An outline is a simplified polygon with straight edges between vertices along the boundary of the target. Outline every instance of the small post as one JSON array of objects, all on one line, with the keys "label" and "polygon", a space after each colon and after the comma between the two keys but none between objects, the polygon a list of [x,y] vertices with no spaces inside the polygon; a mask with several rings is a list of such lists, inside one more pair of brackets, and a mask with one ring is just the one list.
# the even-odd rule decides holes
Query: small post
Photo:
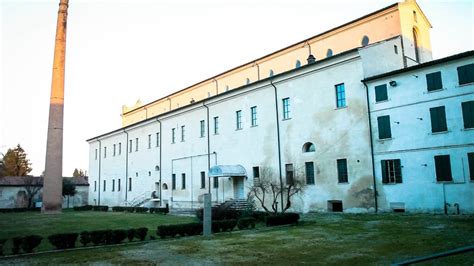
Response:
[{"label": "small post", "polygon": [[207,193],[209,194],[204,194],[204,201],[203,220],[203,236],[211,236],[212,232],[211,227],[212,229],[212,219],[211,215],[212,211],[211,202],[211,194]]}]

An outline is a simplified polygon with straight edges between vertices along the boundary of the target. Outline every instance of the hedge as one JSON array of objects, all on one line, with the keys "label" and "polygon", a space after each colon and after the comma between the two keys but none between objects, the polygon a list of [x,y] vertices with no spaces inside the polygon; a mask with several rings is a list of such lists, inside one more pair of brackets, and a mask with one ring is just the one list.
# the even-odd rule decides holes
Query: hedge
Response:
[{"label": "hedge", "polygon": [[168,237],[166,236],[174,237],[177,235],[184,236],[188,235],[189,236],[198,235],[202,233],[203,229],[203,224],[201,223],[188,223],[188,224],[166,225],[162,225],[157,227],[157,235],[163,238]]},{"label": "hedge", "polygon": [[266,226],[275,226],[280,225],[293,224],[297,223],[300,217],[298,213],[282,213],[284,214],[279,214],[271,216],[266,217]]},{"label": "hedge", "polygon": [[232,231],[236,226],[237,224],[237,220],[233,219],[230,219],[226,220],[212,221],[212,231],[213,233],[222,232]]},{"label": "hedge", "polygon": [[84,205],[86,206],[74,207],[73,206],[73,210],[78,211],[91,211],[89,210],[98,211],[108,211],[109,207],[110,206],[102,205]]},{"label": "hedge", "polygon": [[149,208],[149,212],[152,213],[160,213],[165,214],[169,213],[169,209],[168,204],[166,207],[160,208]]},{"label": "hedge", "polygon": [[91,205],[87,205],[83,206],[73,207],[73,210],[76,211],[89,211],[93,209],[93,206]]},{"label": "hedge", "polygon": [[108,211],[109,207],[110,206],[100,205],[97,205],[93,206],[92,210],[95,211],[104,211],[104,212]]},{"label": "hedge", "polygon": [[43,238],[41,236],[35,235],[27,235],[29,236],[21,237],[15,237],[12,239],[13,243],[12,253],[15,254],[19,254],[21,249],[25,252],[27,253],[31,253],[41,242]]},{"label": "hedge", "polygon": [[8,239],[0,239],[0,256],[3,256],[4,255],[3,250],[4,245],[7,240]]},{"label": "hedge", "polygon": [[[212,207],[211,212],[212,220],[225,220],[238,219],[243,216],[242,215],[242,211],[238,210],[229,209],[224,207]],[[199,220],[202,221],[203,219],[203,208],[201,208],[196,211],[196,215]]]},{"label": "hedge", "polygon": [[237,222],[237,227],[241,230],[249,228],[255,228],[255,225],[256,219],[252,217],[246,217],[244,218],[240,218]]},{"label": "hedge", "polygon": [[48,239],[51,244],[57,248],[55,249],[65,249],[74,248],[78,235],[77,233],[65,233],[63,234],[54,234],[49,236]]},{"label": "hedge", "polygon": [[14,213],[18,212],[35,211],[39,211],[42,209],[38,207],[34,207],[32,208],[0,208],[0,213]]},{"label": "hedge", "polygon": [[167,207],[159,208],[155,208],[137,207],[133,207],[119,206],[115,206],[111,208],[113,212],[121,212],[140,213],[147,213],[145,212],[153,213],[161,213],[165,214],[169,213],[169,208]]},{"label": "hedge", "polygon": [[80,240],[79,240],[83,246],[87,246],[92,240],[91,237],[90,232],[86,231],[84,231],[80,233]]}]

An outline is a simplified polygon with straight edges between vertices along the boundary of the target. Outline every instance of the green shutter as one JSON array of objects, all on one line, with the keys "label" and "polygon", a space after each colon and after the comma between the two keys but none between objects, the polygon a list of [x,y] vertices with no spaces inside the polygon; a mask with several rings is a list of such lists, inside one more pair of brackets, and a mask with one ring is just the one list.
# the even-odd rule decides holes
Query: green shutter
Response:
[{"label": "green shutter", "polygon": [[431,125],[432,131],[433,133],[447,131],[447,125],[446,121],[445,106],[441,106],[439,107],[430,108]]},{"label": "green shutter", "polygon": [[382,183],[386,184],[387,183],[388,183],[387,169],[386,160],[381,160],[381,165],[382,179]]},{"label": "green shutter", "polygon": [[378,102],[388,100],[387,87],[386,83],[381,85],[375,86],[375,90],[376,102]]},{"label": "green shutter", "polygon": [[470,176],[470,180],[473,181],[474,181],[474,153],[472,152],[470,153],[468,153],[468,163]]},{"label": "green shutter", "polygon": [[474,128],[474,101],[470,101],[466,102],[463,102],[462,105],[463,120],[464,124],[464,128]]},{"label": "green shutter", "polygon": [[394,162],[395,173],[395,177],[396,183],[402,183],[402,176],[401,167],[401,163],[400,159],[395,159]]},{"label": "green shutter", "polygon": [[382,116],[377,118],[378,124],[379,135],[379,139],[383,139],[392,138],[391,133],[390,120],[390,116]]},{"label": "green shutter", "polygon": [[438,71],[438,72],[431,73],[426,75],[427,86],[427,90],[430,91],[438,90],[442,89],[442,83],[441,72]]},{"label": "green shutter", "polygon": [[474,82],[474,64],[471,64],[467,65],[461,66],[457,68],[458,74],[459,85],[467,84],[470,83]]}]

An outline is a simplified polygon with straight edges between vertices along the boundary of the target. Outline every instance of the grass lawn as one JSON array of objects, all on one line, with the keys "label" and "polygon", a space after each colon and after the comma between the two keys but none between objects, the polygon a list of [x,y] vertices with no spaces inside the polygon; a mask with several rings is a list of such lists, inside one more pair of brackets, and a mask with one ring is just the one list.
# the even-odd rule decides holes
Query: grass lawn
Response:
[{"label": "grass lawn", "polygon": [[[52,254],[34,255],[0,260],[0,264],[35,263],[118,263],[123,264],[127,263],[202,264],[288,264],[385,264],[416,256],[420,256],[474,244],[474,216],[417,215],[399,214],[363,214],[358,215],[344,214],[309,214],[303,216],[302,222],[295,226],[238,231],[218,234],[207,240],[202,237],[188,237],[169,240],[158,240],[142,244],[62,252]],[[434,263],[442,265],[473,265],[474,256],[472,252],[439,260]],[[145,219],[131,214],[121,214],[132,220]],[[98,214],[104,215],[103,219],[111,219],[104,217],[114,213]],[[185,222],[193,219],[180,217]],[[154,234],[155,221],[152,228]]]},{"label": "grass lawn", "polygon": [[[83,231],[110,229],[124,229],[146,227],[154,233],[158,225],[193,222],[198,220],[192,217],[186,217],[158,214],[125,213],[115,212],[83,211],[64,210],[62,214],[43,215],[39,212],[7,213],[0,214],[0,239],[10,239],[16,236],[22,236],[34,234],[44,236],[41,245],[35,250],[40,251],[54,249],[47,239],[48,236],[57,233],[79,233]],[[8,240],[4,249],[4,253],[9,254],[11,251],[11,240]],[[81,245],[78,241],[77,247]]]}]

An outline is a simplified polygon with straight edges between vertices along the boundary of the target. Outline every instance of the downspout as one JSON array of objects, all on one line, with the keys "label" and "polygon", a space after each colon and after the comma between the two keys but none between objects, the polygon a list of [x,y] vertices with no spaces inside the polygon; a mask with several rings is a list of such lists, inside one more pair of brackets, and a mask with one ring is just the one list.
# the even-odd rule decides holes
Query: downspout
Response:
[{"label": "downspout", "polygon": [[127,202],[128,196],[128,163],[129,157],[128,159],[129,153],[129,146],[128,148],[129,142],[129,135],[127,131],[125,129],[124,132],[127,136],[126,141],[126,152],[125,150],[126,155],[125,180],[125,202]]},{"label": "downspout", "polygon": [[157,118],[156,120],[159,124],[159,138],[158,142],[159,146],[159,192],[160,202],[160,206],[162,206],[163,199],[162,198],[162,145],[161,141],[162,135],[162,125],[161,121]]},{"label": "downspout", "polygon": [[[272,80],[270,80],[271,87],[272,85],[274,89],[275,101],[276,118],[277,130],[277,135],[278,151],[279,171],[280,188],[282,192],[283,192],[283,188],[282,171],[281,167],[282,163],[281,156],[281,146],[280,139],[279,120],[278,100],[277,89],[275,85],[274,85]],[[283,199],[283,193],[281,193],[280,192],[281,202],[281,207],[282,213],[284,208]]]},{"label": "downspout", "polygon": [[99,143],[99,154],[98,152],[99,160],[99,167],[98,171],[99,169],[98,180],[98,204],[96,205],[100,205],[100,199],[101,183],[101,142],[98,138],[97,140]]},{"label": "downspout", "polygon": [[258,66],[257,67],[257,72],[258,80],[260,80],[260,70],[259,65],[256,60],[254,63],[254,65]]},{"label": "downspout", "polygon": [[210,170],[210,143],[209,126],[209,107],[203,101],[203,106],[206,108],[207,112],[207,148],[208,166],[208,185],[209,183],[208,189],[208,193],[211,194],[211,179],[209,174]]},{"label": "downspout", "polygon": [[369,95],[369,91],[368,87],[364,81],[362,81],[366,90],[366,97],[368,112],[369,135],[370,139],[371,160],[372,164],[373,183],[374,191],[374,195],[375,213],[378,213],[378,195],[376,183],[375,170],[375,163],[374,154],[373,141],[372,130],[371,119],[370,108]]},{"label": "downspout", "polygon": [[215,79],[212,80],[216,83],[216,95],[218,95],[218,89],[219,89],[218,85],[218,81]]}]

